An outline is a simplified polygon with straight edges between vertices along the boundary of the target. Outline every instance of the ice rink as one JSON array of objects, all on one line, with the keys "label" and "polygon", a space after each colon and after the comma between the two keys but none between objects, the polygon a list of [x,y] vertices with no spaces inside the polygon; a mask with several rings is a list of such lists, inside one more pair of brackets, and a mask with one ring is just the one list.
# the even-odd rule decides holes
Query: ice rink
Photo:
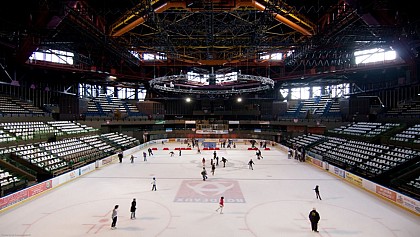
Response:
[{"label": "ice rink", "polygon": [[[227,158],[226,168],[220,160],[213,176],[211,173],[210,160],[213,156],[213,150],[203,151],[199,155],[196,150],[182,150],[181,157],[177,150],[172,158],[169,153],[173,148],[186,146],[175,143],[159,144],[151,146],[157,148],[153,156],[147,156],[147,161],[143,161],[142,150],[135,153],[134,163],[130,163],[129,154],[125,154],[122,164],[116,160],[111,164],[6,210],[0,212],[0,236],[63,237],[77,236],[162,237],[298,237],[314,236],[335,237],[420,237],[420,217],[366,191],[362,190],[323,170],[306,163],[287,158],[287,154],[274,147],[268,151],[262,150],[263,159],[257,161],[254,150],[246,150],[250,146],[242,144],[233,149],[223,148],[217,151],[217,156]],[[314,206],[320,214],[319,233],[312,232],[308,215]],[[115,204],[119,205],[117,229],[111,230],[111,212]],[[133,198],[137,199],[136,219],[130,219],[130,205]],[[221,196],[225,196],[225,207],[222,215],[215,211]],[[203,182],[201,175],[203,156],[209,179]],[[316,200],[313,188],[319,184],[322,200]],[[152,176],[157,178],[157,191],[151,191]],[[247,163],[251,158],[255,161],[254,170],[249,169]],[[163,150],[164,146],[170,150]]]}]

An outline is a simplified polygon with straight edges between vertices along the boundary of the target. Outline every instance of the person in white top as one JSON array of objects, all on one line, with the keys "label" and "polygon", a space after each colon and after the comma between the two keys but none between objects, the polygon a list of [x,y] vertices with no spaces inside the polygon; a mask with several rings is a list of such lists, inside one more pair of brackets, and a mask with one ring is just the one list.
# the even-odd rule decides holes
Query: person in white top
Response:
[{"label": "person in white top", "polygon": [[117,218],[118,214],[118,209],[119,205],[115,205],[115,206],[112,212],[112,220],[111,229],[116,229]]},{"label": "person in white top", "polygon": [[156,191],[156,179],[154,176],[153,179],[151,183],[152,185],[152,191]]}]

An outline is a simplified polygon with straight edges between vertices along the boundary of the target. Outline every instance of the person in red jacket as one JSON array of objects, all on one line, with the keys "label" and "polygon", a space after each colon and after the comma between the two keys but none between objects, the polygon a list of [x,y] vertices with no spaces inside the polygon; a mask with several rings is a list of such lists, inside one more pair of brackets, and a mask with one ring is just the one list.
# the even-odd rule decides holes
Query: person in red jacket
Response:
[{"label": "person in red jacket", "polygon": [[219,201],[219,206],[216,210],[217,213],[220,209],[220,214],[223,214],[224,202],[224,197],[222,196]]}]

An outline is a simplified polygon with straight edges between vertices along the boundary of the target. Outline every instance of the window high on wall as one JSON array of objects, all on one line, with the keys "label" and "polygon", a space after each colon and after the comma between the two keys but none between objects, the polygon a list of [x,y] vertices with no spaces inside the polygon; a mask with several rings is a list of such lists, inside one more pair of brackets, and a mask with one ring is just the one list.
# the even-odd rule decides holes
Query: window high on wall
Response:
[{"label": "window high on wall", "polygon": [[310,87],[301,87],[299,88],[292,88],[291,91],[291,99],[309,99],[309,95],[310,95],[309,91]]},{"label": "window high on wall", "polygon": [[270,54],[266,53],[261,53],[260,58],[260,59],[265,60],[283,60],[284,54],[282,53],[274,53]]},{"label": "window high on wall", "polygon": [[326,86],[301,87],[289,88],[283,88],[279,91],[286,102],[288,98],[292,100],[298,100],[303,99],[301,100],[311,99],[315,97],[326,96],[331,98],[344,97],[348,96],[350,93],[350,83],[344,83],[342,84]]},{"label": "window high on wall", "polygon": [[74,64],[74,53],[65,51],[48,49],[46,50],[38,50],[32,53],[32,54],[29,58],[29,60],[34,61],[43,61],[61,64],[65,64],[72,65]]},{"label": "window high on wall", "polygon": [[355,59],[355,63],[358,64],[362,64],[380,62],[391,61],[397,59],[397,52],[391,49],[375,48],[373,49],[358,51],[354,52]]},{"label": "window high on wall", "polygon": [[143,88],[138,88],[122,87],[106,86],[94,85],[83,83],[79,83],[79,96],[82,97],[93,97],[104,96],[104,95],[121,99],[127,99],[132,100],[136,99],[136,93],[137,95],[137,100],[140,101],[144,101],[146,96],[147,90]]},{"label": "window high on wall", "polygon": [[165,53],[153,53],[155,54],[149,53],[145,53],[143,54],[142,55],[143,59],[148,61],[161,60],[167,60],[167,57]]}]

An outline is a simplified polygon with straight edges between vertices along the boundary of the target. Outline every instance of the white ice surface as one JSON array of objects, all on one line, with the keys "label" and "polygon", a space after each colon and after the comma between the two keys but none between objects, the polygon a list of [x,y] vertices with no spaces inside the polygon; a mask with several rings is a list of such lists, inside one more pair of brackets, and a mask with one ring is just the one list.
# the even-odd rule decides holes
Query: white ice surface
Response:
[{"label": "white ice surface", "polygon": [[[183,150],[181,157],[175,150],[175,156],[170,158],[169,151],[161,149],[167,146],[171,151],[176,147],[186,147],[177,143],[153,145],[159,149],[144,163],[141,151],[135,153],[136,158],[133,164],[129,162],[129,154],[125,155],[123,163],[115,162],[0,213],[0,236],[63,237],[89,236],[184,237],[298,237],[314,236],[335,237],[420,237],[420,217],[413,214],[354,186],[312,165],[287,158],[285,153],[274,148],[269,151],[261,151],[264,159],[256,160],[254,151],[247,150],[247,145],[240,144],[236,149],[223,148],[217,152],[219,157],[223,156],[229,159],[224,169],[220,163],[213,176],[210,171],[210,160],[213,156],[213,151],[202,151],[201,155],[194,150]],[[308,213],[315,206],[320,214],[319,233],[311,232]],[[111,230],[111,211],[115,204],[120,205],[117,230]],[[234,202],[225,191],[232,185],[236,188],[235,195],[243,196],[242,202]],[[201,160],[204,156],[207,160],[206,166],[210,178],[206,181],[202,181],[200,173],[202,167]],[[226,200],[224,214],[215,213],[219,196],[225,196]],[[137,219],[130,220],[130,203],[133,198],[137,199]],[[322,201],[315,199],[314,186],[319,184]],[[151,191],[151,177],[157,178],[157,192]],[[255,163],[254,170],[248,169],[247,162],[252,157]],[[189,199],[179,199],[179,194],[193,197]],[[201,197],[195,199],[196,192],[201,192]]]}]

